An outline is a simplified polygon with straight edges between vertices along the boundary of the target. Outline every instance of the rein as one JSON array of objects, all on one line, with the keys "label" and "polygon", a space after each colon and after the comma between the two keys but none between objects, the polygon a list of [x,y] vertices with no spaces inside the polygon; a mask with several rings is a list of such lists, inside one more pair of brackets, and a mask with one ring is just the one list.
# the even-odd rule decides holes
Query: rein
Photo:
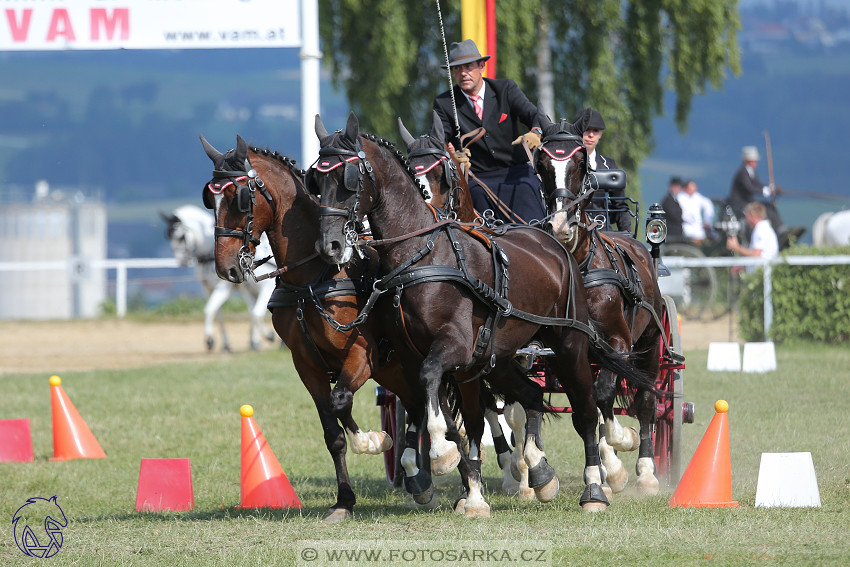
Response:
[{"label": "rein", "polygon": [[284,274],[319,257],[318,251],[307,257],[300,260],[277,269],[277,270],[255,277],[256,281],[262,281],[270,278],[279,276]]}]

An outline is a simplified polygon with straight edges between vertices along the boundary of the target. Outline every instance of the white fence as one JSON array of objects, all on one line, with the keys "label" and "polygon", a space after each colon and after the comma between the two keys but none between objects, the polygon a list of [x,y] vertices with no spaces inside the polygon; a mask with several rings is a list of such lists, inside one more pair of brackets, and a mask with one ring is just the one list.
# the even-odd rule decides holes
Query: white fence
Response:
[{"label": "white fence", "polygon": [[0,263],[0,272],[31,271],[60,271],[73,274],[84,270],[92,272],[99,270],[116,270],[116,284],[115,299],[117,316],[122,318],[126,315],[127,307],[128,269],[180,268],[174,258],[109,259],[85,261],[78,258],[70,258],[66,260],[38,262],[10,262]]},{"label": "white fence", "polygon": [[760,258],[730,257],[695,258],[668,256],[662,258],[663,263],[672,270],[676,269],[694,267],[706,268],[742,266],[764,266],[764,321],[765,339],[767,339],[769,330],[772,324],[773,315],[772,292],[772,267],[780,264],[818,266],[850,264],[850,255],[834,255],[832,256],[789,256],[777,258],[771,261],[767,261]]},{"label": "white fence", "polygon": [[[766,336],[772,324],[773,315],[772,292],[772,267],[779,264],[819,266],[828,265],[843,265],[850,264],[850,255],[836,255],[832,256],[793,256],[781,257],[769,262],[758,258],[730,257],[692,258],[669,256],[662,257],[663,263],[672,270],[691,267],[700,267],[765,266],[764,275],[764,327]],[[174,258],[140,258],[136,259],[111,259],[90,261],[89,270],[116,270],[115,300],[117,317],[125,317],[127,309],[128,270],[135,269],[168,268],[180,268]],[[58,270],[75,271],[80,264],[80,259],[72,258],[65,261],[0,263],[0,272],[22,271],[53,271]]]}]

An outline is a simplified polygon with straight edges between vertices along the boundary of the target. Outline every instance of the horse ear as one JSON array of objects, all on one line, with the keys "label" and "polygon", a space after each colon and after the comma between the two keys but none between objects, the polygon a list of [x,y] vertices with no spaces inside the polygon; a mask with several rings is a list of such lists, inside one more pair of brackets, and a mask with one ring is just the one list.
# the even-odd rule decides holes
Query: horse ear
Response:
[{"label": "horse ear", "polygon": [[429,135],[442,144],[445,145],[445,131],[442,120],[437,112],[434,109],[432,112],[432,127]]},{"label": "horse ear", "polygon": [[359,141],[359,123],[357,117],[352,110],[349,115],[346,125],[345,136],[350,140],[354,142]]},{"label": "horse ear", "polygon": [[237,140],[236,155],[237,163],[241,163],[247,158],[248,154],[248,146],[244,139],[239,135],[237,133]]},{"label": "horse ear", "polygon": [[209,158],[215,163],[223,154],[216,149],[205,139],[203,135],[200,135],[200,139],[202,143],[204,149]]},{"label": "horse ear", "polygon": [[329,134],[325,127],[319,114],[316,114],[315,118],[314,129],[317,136],[319,140],[323,140],[325,138],[329,136]]},{"label": "horse ear", "polygon": [[545,128],[552,125],[552,121],[545,111],[541,103],[538,102],[537,109],[537,120],[538,124],[541,128],[545,130]]},{"label": "horse ear", "polygon": [[409,152],[411,147],[415,140],[403,124],[402,119],[398,116],[398,124],[399,130],[402,140],[405,144]]},{"label": "horse ear", "polygon": [[179,221],[178,217],[172,213],[173,214],[168,214],[159,209],[158,213],[164,221],[170,225],[175,223]]}]

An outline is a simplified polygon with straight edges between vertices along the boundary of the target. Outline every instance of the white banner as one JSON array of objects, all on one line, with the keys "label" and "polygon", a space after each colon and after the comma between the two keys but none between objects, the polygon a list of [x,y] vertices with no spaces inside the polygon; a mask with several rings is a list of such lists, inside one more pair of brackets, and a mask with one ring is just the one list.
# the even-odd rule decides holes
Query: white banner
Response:
[{"label": "white banner", "polygon": [[143,49],[211,49],[234,48],[300,47],[300,0],[0,0],[0,51]]}]

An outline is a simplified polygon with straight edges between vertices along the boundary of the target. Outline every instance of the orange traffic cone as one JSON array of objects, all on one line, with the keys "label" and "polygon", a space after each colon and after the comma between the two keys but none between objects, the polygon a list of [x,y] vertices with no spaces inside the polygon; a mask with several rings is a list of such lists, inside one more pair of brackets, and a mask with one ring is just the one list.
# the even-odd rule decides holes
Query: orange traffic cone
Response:
[{"label": "orange traffic cone", "polygon": [[728,421],[728,402],[719,399],[715,405],[716,412],[669,503],[669,507],[738,507],[738,502],[732,500],[731,476],[731,463]]},{"label": "orange traffic cone", "polygon": [[239,508],[302,508],[302,504],[288,480],[280,464],[253,418],[253,408],[249,405],[244,405],[240,408],[241,422],[241,496]]},{"label": "orange traffic cone", "polygon": [[49,380],[51,388],[51,397],[54,449],[54,456],[51,460],[67,460],[79,458],[105,458],[105,453],[65,392],[61,385],[61,378],[57,376],[51,376]]}]

